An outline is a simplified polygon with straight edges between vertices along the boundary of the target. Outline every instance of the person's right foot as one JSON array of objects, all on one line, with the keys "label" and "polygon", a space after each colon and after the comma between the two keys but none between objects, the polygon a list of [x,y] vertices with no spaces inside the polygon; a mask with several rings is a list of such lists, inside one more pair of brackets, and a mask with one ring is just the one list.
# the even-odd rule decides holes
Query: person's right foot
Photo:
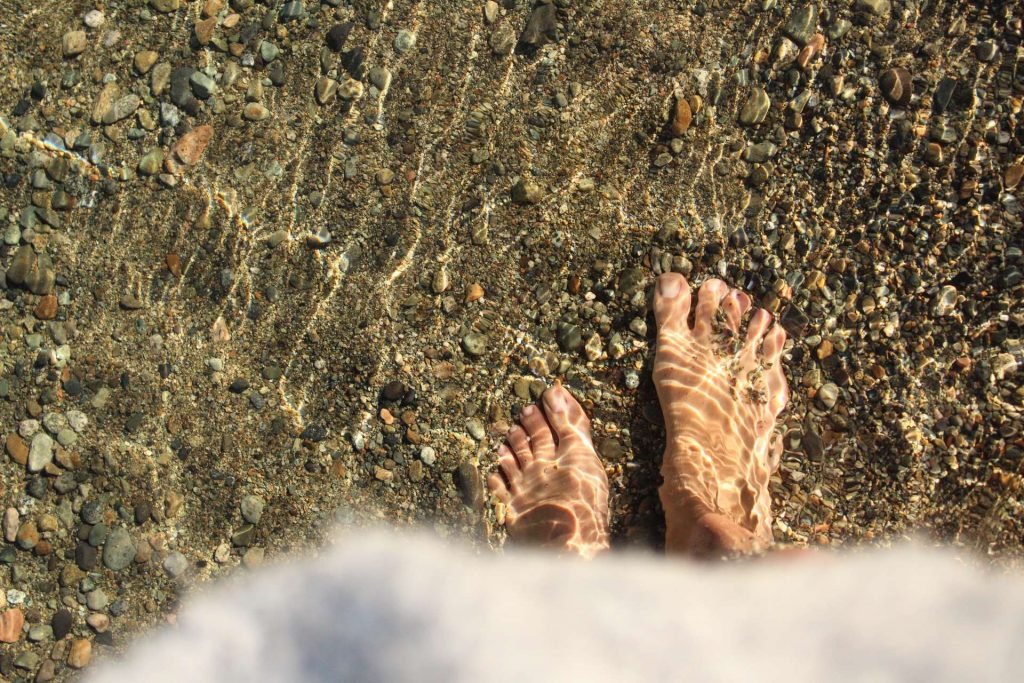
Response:
[{"label": "person's right foot", "polygon": [[760,551],[772,543],[770,497],[767,488],[770,474],[777,466],[782,447],[773,434],[775,421],[788,400],[788,388],[780,360],[786,335],[779,324],[770,327],[772,316],[761,308],[753,313],[744,336],[739,335],[742,318],[752,303],[747,295],[714,278],[704,282],[699,291],[691,325],[691,289],[682,274],[670,273],[659,276],[654,297],[654,310],[658,328],[654,379],[665,420],[666,446],[662,468],[663,483],[659,491],[666,518],[666,550],[700,555]]}]

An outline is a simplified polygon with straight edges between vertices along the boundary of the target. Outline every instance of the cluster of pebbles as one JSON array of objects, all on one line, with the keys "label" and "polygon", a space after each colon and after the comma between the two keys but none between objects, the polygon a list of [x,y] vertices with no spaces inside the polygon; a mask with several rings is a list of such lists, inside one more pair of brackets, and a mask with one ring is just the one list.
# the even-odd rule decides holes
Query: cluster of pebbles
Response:
[{"label": "cluster of pebbles", "polygon": [[524,405],[560,377],[594,417],[596,443],[610,473],[616,543],[657,548],[662,524],[656,494],[663,427],[649,376],[655,330],[648,299],[654,276],[676,270],[697,283],[714,275],[750,292],[791,334],[785,361],[794,396],[781,424],[786,452],[772,484],[778,543],[829,546],[890,542],[919,527],[1012,564],[1022,556],[1021,297],[1024,281],[1021,192],[1024,161],[1022,26],[1010,3],[825,0],[808,3],[695,3],[520,0],[420,3],[404,0],[127,0],[80,3],[40,0],[32,10],[0,17],[4,80],[0,89],[0,418],[5,452],[0,467],[0,676],[9,681],[63,678],[175,614],[180,598],[199,582],[320,544],[335,524],[418,524],[486,546],[503,542],[482,483],[498,441]]}]

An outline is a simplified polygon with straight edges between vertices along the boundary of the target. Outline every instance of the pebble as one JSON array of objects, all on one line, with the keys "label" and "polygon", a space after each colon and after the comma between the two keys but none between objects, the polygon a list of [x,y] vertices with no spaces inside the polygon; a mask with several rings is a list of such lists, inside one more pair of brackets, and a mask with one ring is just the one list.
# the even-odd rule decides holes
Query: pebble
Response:
[{"label": "pebble", "polygon": [[999,52],[997,44],[993,41],[989,40],[978,43],[975,49],[975,54],[978,59],[983,62],[991,62],[995,60]]},{"label": "pebble", "polygon": [[209,99],[212,95],[216,88],[216,83],[211,77],[199,70],[193,72],[190,78],[190,85],[195,96],[201,100]]},{"label": "pebble", "polygon": [[92,629],[98,633],[104,633],[109,629],[110,619],[108,615],[100,612],[95,612],[89,614],[86,618],[86,622]]},{"label": "pebble", "polygon": [[92,642],[84,638],[75,640],[70,647],[67,662],[68,666],[75,669],[81,669],[87,666],[91,660],[92,650]]},{"label": "pebble", "polygon": [[943,317],[952,314],[956,306],[958,295],[957,289],[951,285],[944,285],[937,294],[932,313],[938,317]]},{"label": "pebble", "polygon": [[507,23],[503,23],[493,30],[488,40],[488,44],[495,55],[502,56],[506,56],[511,54],[515,47],[517,37],[514,29]]},{"label": "pebble", "polygon": [[28,460],[29,447],[22,438],[14,434],[9,434],[5,440],[5,449],[11,459],[20,465],[25,466]]},{"label": "pebble", "polygon": [[27,459],[28,472],[39,472],[53,461],[53,439],[48,435],[41,431],[33,436]]},{"label": "pebble", "polygon": [[179,139],[172,148],[174,155],[181,161],[187,165],[192,166],[198,163],[213,137],[213,128],[209,125],[200,125]]},{"label": "pebble", "polygon": [[246,495],[241,499],[240,506],[241,513],[244,520],[252,524],[258,524],[264,511],[265,504],[262,498],[254,495]]},{"label": "pebble", "polygon": [[471,332],[462,337],[461,344],[463,349],[469,356],[476,357],[482,356],[487,350],[488,341],[485,335],[475,332]]},{"label": "pebble", "polygon": [[525,205],[534,205],[539,203],[543,197],[543,191],[539,185],[531,181],[521,179],[512,187],[512,199],[516,204]]},{"label": "pebble", "polygon": [[855,5],[855,9],[863,13],[872,17],[882,18],[886,18],[890,15],[891,7],[890,0],[856,0]]},{"label": "pebble", "polygon": [[246,120],[253,121],[262,121],[267,119],[270,115],[269,110],[261,104],[256,102],[250,102],[245,105],[243,109],[243,116]]},{"label": "pebble", "polygon": [[17,509],[13,507],[8,507],[4,512],[0,526],[2,527],[3,537],[6,542],[11,543],[16,542],[17,534],[20,524],[20,515]]},{"label": "pebble", "polygon": [[497,18],[499,10],[499,4],[493,0],[487,0],[484,5],[483,11],[485,20],[489,23],[494,23]]},{"label": "pebble", "polygon": [[549,42],[555,41],[557,37],[557,16],[554,4],[548,3],[541,3],[536,6],[530,16],[524,29],[519,38],[519,43],[528,48],[535,49],[541,47]]},{"label": "pebble", "polygon": [[486,431],[482,422],[475,418],[470,418],[466,424],[467,431],[471,437],[478,441],[484,440],[486,436]]},{"label": "pebble", "polygon": [[819,388],[815,397],[821,406],[830,411],[836,404],[839,394],[839,388],[833,383],[825,383]]},{"label": "pebble", "polygon": [[150,5],[157,11],[163,13],[169,13],[177,11],[179,7],[179,0],[150,0]]},{"label": "pebble", "polygon": [[87,593],[86,600],[86,606],[91,610],[96,611],[103,610],[109,603],[109,599],[105,592],[102,589],[96,588]]},{"label": "pebble", "polygon": [[184,555],[176,550],[167,555],[163,563],[163,567],[166,573],[172,578],[176,578],[182,575],[188,569],[188,561]]},{"label": "pebble", "polygon": [[65,57],[74,57],[83,53],[88,45],[86,32],[81,30],[70,31],[64,34],[62,40],[62,50]]},{"label": "pebble", "polygon": [[741,110],[739,116],[740,123],[748,126],[757,125],[763,122],[766,118],[771,105],[771,102],[765,90],[760,87],[755,87],[746,101]]},{"label": "pebble", "polygon": [[336,53],[342,50],[354,26],[353,22],[345,22],[347,23],[333,25],[326,35],[326,43],[329,49]]},{"label": "pebble", "polygon": [[812,4],[808,4],[800,7],[791,13],[789,18],[783,29],[784,33],[791,38],[799,45],[803,46],[809,41],[814,34],[816,30],[818,18],[818,10],[816,5]]},{"label": "pebble", "polygon": [[911,101],[913,90],[910,72],[901,67],[884,70],[879,79],[879,84],[883,95],[892,105],[905,106]]},{"label": "pebble", "polygon": [[51,621],[51,625],[53,636],[57,641],[61,640],[71,632],[73,625],[73,615],[68,609],[61,609],[53,614]]},{"label": "pebble", "polygon": [[338,82],[325,76],[318,79],[315,85],[315,95],[317,102],[321,105],[325,105],[334,100],[337,94]]},{"label": "pebble", "polygon": [[676,137],[683,135],[688,129],[692,120],[692,113],[691,108],[686,98],[681,95],[677,95],[670,123],[669,130],[672,135]]},{"label": "pebble", "polygon": [[103,564],[108,568],[114,571],[120,571],[128,567],[134,560],[137,548],[128,531],[119,527],[111,531],[103,548]]},{"label": "pebble", "polygon": [[412,49],[416,43],[416,34],[408,30],[403,29],[398,32],[394,41],[394,49],[400,54]]},{"label": "pebble", "polygon": [[1006,189],[1013,189],[1017,187],[1024,175],[1024,163],[1016,163],[1008,165],[1004,173],[1004,185]]},{"label": "pebble", "polygon": [[435,449],[429,446],[425,446],[420,450],[419,457],[424,465],[431,466],[436,462],[436,453]]},{"label": "pebble", "polygon": [[15,607],[0,613],[0,642],[9,643],[13,643],[17,642],[21,639],[22,631],[24,624],[24,616],[20,608]]},{"label": "pebble", "polygon": [[16,543],[18,547],[24,550],[28,550],[33,548],[39,543],[40,539],[39,531],[35,522],[30,520],[23,523],[19,528],[16,537]]},{"label": "pebble", "polygon": [[460,463],[457,470],[459,487],[464,503],[474,510],[479,511],[483,509],[484,501],[484,496],[481,477],[478,469],[471,461],[465,460]]},{"label": "pebble", "polygon": [[261,59],[266,63],[271,63],[279,56],[280,50],[274,43],[265,40],[260,43],[259,50]]}]

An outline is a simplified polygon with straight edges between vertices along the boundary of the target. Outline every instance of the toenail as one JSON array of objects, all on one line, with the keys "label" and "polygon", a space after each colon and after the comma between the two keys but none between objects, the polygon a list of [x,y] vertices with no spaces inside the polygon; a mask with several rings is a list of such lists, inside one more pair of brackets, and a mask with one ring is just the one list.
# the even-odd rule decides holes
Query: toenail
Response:
[{"label": "toenail", "polygon": [[565,410],[567,405],[562,391],[554,390],[549,390],[548,395],[548,401],[554,409],[561,410]]},{"label": "toenail", "polygon": [[681,288],[680,282],[680,278],[676,277],[661,277],[658,282],[658,290],[661,295],[665,297],[673,297],[677,296]]},{"label": "toenail", "polygon": [[522,415],[527,416],[532,415],[535,410],[535,406],[531,404],[524,407],[521,412]]}]

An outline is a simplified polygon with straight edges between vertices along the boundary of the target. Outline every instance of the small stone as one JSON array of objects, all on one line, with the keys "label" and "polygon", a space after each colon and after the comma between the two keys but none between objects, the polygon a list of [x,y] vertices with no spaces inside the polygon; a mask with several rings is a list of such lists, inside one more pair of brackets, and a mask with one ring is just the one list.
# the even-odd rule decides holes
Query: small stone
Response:
[{"label": "small stone", "polygon": [[342,50],[354,25],[351,21],[346,23],[334,25],[328,32],[326,36],[326,43],[329,49],[336,53]]},{"label": "small stone", "polygon": [[431,466],[436,462],[436,453],[435,449],[429,446],[425,446],[420,450],[419,457],[424,465]]},{"label": "small stone", "polygon": [[484,288],[478,283],[472,283],[466,287],[465,303],[471,303],[476,301],[483,297],[485,293]]},{"label": "small stone", "polygon": [[163,13],[170,13],[178,10],[179,6],[179,0],[150,0],[150,5],[157,11]]},{"label": "small stone", "polygon": [[265,40],[260,42],[259,50],[261,59],[266,63],[271,63],[278,57],[280,50],[274,43]]},{"label": "small stone", "polygon": [[21,639],[22,631],[24,624],[24,616],[20,608],[15,607],[0,613],[0,642],[9,643],[13,643],[17,642]]},{"label": "small stone", "polygon": [[677,137],[683,135],[688,129],[692,120],[692,113],[691,108],[687,100],[681,95],[677,95],[669,127],[669,130],[672,136]]},{"label": "small stone", "polygon": [[958,293],[955,287],[951,285],[944,285],[937,295],[932,311],[935,316],[940,317],[949,316],[955,309],[958,297]]},{"label": "small stone", "polygon": [[62,40],[62,49],[64,57],[74,57],[84,52],[88,44],[86,32],[81,30],[71,31],[64,34]]},{"label": "small stone", "polygon": [[246,495],[241,499],[240,506],[241,513],[244,520],[252,524],[258,524],[264,511],[265,504],[262,498],[254,495]]},{"label": "small stone", "polygon": [[461,341],[462,346],[467,355],[474,357],[480,357],[486,352],[488,339],[485,335],[475,332],[470,332],[463,337]]},{"label": "small stone", "polygon": [[250,102],[245,105],[243,109],[243,116],[246,120],[253,121],[262,121],[267,119],[270,115],[269,110],[261,104],[256,102]]},{"label": "small stone", "polygon": [[326,77],[319,78],[315,86],[315,96],[318,103],[322,105],[326,105],[335,99],[337,92],[338,84],[336,80]]},{"label": "small stone", "polygon": [[201,125],[192,130],[177,141],[173,148],[173,153],[180,161],[189,166],[195,165],[201,158],[213,136],[213,127],[209,125]]},{"label": "small stone", "polygon": [[282,22],[286,22],[302,18],[307,14],[302,0],[288,0],[281,8],[279,15]]},{"label": "small stone", "polygon": [[465,460],[460,463],[457,471],[459,485],[462,497],[465,504],[477,511],[483,510],[484,496],[481,479],[478,468],[471,461]]},{"label": "small stone", "polygon": [[485,20],[489,23],[493,23],[497,18],[499,10],[500,9],[498,3],[493,0],[486,0],[483,11]]},{"label": "small stone", "polygon": [[4,512],[0,526],[2,529],[4,540],[9,543],[15,542],[17,537],[17,533],[20,526],[20,515],[17,509],[13,507],[8,507]]},{"label": "small stone", "polygon": [[148,176],[156,175],[161,170],[164,159],[164,154],[161,149],[157,148],[152,150],[140,159],[138,166],[138,170],[141,175]]},{"label": "small stone", "polygon": [[130,93],[115,100],[103,114],[103,124],[108,125],[122,121],[132,115],[139,107],[142,103],[142,99],[134,93]]},{"label": "small stone", "polygon": [[54,634],[52,627],[48,624],[35,624],[30,629],[28,635],[28,639],[33,642],[41,642],[49,640],[53,638]]},{"label": "small stone", "polygon": [[39,472],[52,462],[53,458],[53,439],[42,431],[33,436],[27,459],[28,472]]},{"label": "small stone", "polygon": [[51,620],[51,627],[53,632],[53,636],[57,641],[61,640],[70,633],[73,625],[73,617],[70,611],[66,609],[61,609],[54,614]]},{"label": "small stone", "polygon": [[539,203],[543,197],[543,192],[540,186],[531,181],[521,179],[512,187],[512,199],[516,204],[525,205],[534,205]]},{"label": "small stone", "polygon": [[975,54],[979,61],[986,62],[986,63],[994,61],[998,54],[999,50],[997,44],[993,41],[989,40],[978,43],[975,49]]},{"label": "small stone", "polygon": [[765,90],[760,87],[755,87],[742,108],[739,117],[740,124],[751,126],[761,124],[766,118],[770,108],[771,102]]},{"label": "small stone", "polygon": [[362,96],[363,90],[363,84],[359,81],[352,78],[348,78],[338,87],[338,96],[344,100],[350,100],[357,99]]},{"label": "small stone", "polygon": [[189,81],[194,94],[198,99],[203,100],[209,99],[212,95],[216,88],[216,84],[213,78],[201,71],[197,70],[191,74]]},{"label": "small stone", "polygon": [[815,4],[808,4],[800,7],[791,13],[789,18],[783,29],[784,33],[791,38],[798,44],[802,46],[808,42],[816,30],[818,18],[818,10]]},{"label": "small stone", "polygon": [[886,18],[890,15],[891,7],[890,0],[856,0],[855,9],[870,17],[875,17],[881,19]]},{"label": "small stone", "polygon": [[516,40],[516,35],[514,30],[509,23],[505,22],[494,29],[489,38],[488,43],[493,53],[499,56],[506,56],[511,54],[515,48]]},{"label": "small stone", "polygon": [[24,244],[17,249],[9,267],[6,272],[6,278],[8,283],[15,285],[20,285],[24,283],[35,266],[37,262],[37,257],[32,247],[28,244]]},{"label": "small stone", "polygon": [[802,434],[800,442],[801,448],[810,461],[815,462],[819,462],[823,459],[824,445],[822,437],[813,431],[809,430]]},{"label": "small stone", "polygon": [[176,578],[183,574],[188,569],[188,561],[183,554],[177,551],[173,551],[167,555],[163,563],[163,567],[166,573],[172,578]]},{"label": "small stone", "polygon": [[411,31],[403,29],[397,33],[394,43],[395,50],[400,54],[412,49],[416,43],[416,34]]},{"label": "small stone", "polygon": [[104,633],[109,629],[110,619],[105,613],[91,613],[87,616],[86,621],[91,628],[98,633]]},{"label": "small stone", "polygon": [[87,27],[95,29],[103,25],[105,17],[102,11],[94,9],[86,13],[83,18],[83,22]]},{"label": "small stone", "polygon": [[211,42],[217,23],[216,17],[210,17],[196,23],[194,29],[194,36],[197,43],[201,46],[207,46]]},{"label": "small stone", "polygon": [[39,543],[40,539],[39,531],[35,522],[30,520],[21,525],[18,530],[16,537],[16,543],[18,547],[24,550],[29,550],[33,548]]},{"label": "small stone", "polygon": [[450,283],[446,268],[442,267],[434,274],[431,286],[432,290],[435,294],[441,294],[449,289]]},{"label": "small stone", "polygon": [[120,571],[128,567],[134,559],[137,548],[129,533],[125,529],[118,527],[111,532],[103,548],[103,562],[106,567],[114,571]]},{"label": "small stone", "polygon": [[1008,166],[1004,173],[1004,185],[1006,189],[1015,189],[1024,175],[1024,163],[1015,163]]},{"label": "small stone", "polygon": [[383,186],[389,186],[393,181],[395,176],[394,172],[387,168],[384,168],[377,171],[375,175],[375,179],[378,185]]},{"label": "small stone", "polygon": [[839,388],[833,383],[826,383],[819,388],[815,397],[820,405],[827,410],[834,408],[837,402],[839,394]]},{"label": "small stone", "polygon": [[583,343],[582,331],[577,324],[563,322],[558,324],[557,333],[557,340],[560,348],[565,352],[569,353],[577,351],[582,347]]},{"label": "small stone", "polygon": [[15,434],[10,434],[6,437],[5,444],[5,448],[10,458],[20,465],[24,466],[28,463],[29,447],[22,438]]},{"label": "small stone", "polygon": [[925,151],[924,155],[925,161],[931,165],[936,166],[941,165],[943,158],[943,151],[941,145],[935,142],[928,142],[925,147]]},{"label": "small stone", "polygon": [[879,83],[882,94],[892,105],[905,106],[910,103],[913,92],[912,80],[909,71],[901,67],[884,70],[879,79]]},{"label": "small stone", "polygon": [[533,50],[557,39],[557,18],[555,5],[551,3],[543,3],[536,6],[519,38],[519,42],[523,47]]},{"label": "small stone", "polygon": [[72,644],[69,651],[67,662],[68,666],[75,669],[81,669],[88,665],[91,659],[92,649],[92,641],[83,638],[75,640]]},{"label": "small stone", "polygon": [[156,51],[147,50],[138,52],[134,58],[134,66],[137,72],[141,75],[147,74],[156,62],[159,56]]}]

